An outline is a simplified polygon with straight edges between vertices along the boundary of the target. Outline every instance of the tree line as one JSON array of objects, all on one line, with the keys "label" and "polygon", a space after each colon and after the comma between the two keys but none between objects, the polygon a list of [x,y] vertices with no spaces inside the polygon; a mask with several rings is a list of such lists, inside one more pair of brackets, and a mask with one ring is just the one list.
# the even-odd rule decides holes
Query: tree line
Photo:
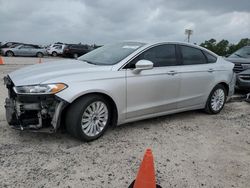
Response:
[{"label": "tree line", "polygon": [[214,39],[207,40],[204,42],[199,45],[203,47],[204,47],[221,56],[226,56],[233,53],[234,52],[241,48],[245,46],[250,45],[250,39],[248,38],[243,38],[236,44],[229,43],[229,41],[224,39],[218,42]]}]

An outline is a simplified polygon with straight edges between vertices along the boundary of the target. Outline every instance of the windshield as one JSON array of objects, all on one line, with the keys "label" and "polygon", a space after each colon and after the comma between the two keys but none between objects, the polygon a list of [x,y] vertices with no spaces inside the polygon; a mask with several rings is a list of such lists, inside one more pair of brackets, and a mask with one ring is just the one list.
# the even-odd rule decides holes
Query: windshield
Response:
[{"label": "windshield", "polygon": [[243,58],[250,58],[250,47],[244,47],[240,49],[235,52],[228,57],[236,58],[234,57],[240,58],[238,57]]},{"label": "windshield", "polygon": [[118,43],[114,44],[106,45],[90,52],[78,58],[80,60],[85,61],[91,64],[102,65],[113,65],[117,63],[122,60],[142,46],[146,44],[145,43],[133,42],[121,42],[123,43]]},{"label": "windshield", "polygon": [[12,45],[8,48],[14,48],[18,46],[20,46],[20,44],[15,44],[13,45]]}]

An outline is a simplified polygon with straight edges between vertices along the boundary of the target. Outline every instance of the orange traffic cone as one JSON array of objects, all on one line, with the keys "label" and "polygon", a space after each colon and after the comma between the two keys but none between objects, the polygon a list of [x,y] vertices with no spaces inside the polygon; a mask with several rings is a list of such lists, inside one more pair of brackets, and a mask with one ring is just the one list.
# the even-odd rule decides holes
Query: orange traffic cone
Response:
[{"label": "orange traffic cone", "polygon": [[4,65],[4,62],[1,56],[0,57],[0,65]]},{"label": "orange traffic cone", "polygon": [[157,185],[156,184],[155,173],[154,166],[153,155],[151,149],[147,149],[144,155],[144,157],[138,172],[137,175],[136,180],[128,187],[131,188],[161,188],[161,186]]},{"label": "orange traffic cone", "polygon": [[40,57],[38,63],[41,64],[42,62]]}]

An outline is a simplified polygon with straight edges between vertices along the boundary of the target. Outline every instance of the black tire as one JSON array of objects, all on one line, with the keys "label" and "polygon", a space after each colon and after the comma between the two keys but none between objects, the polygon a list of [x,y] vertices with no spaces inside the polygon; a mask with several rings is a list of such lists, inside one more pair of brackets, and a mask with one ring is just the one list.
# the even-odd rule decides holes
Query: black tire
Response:
[{"label": "black tire", "polygon": [[[208,98],[205,109],[204,109],[206,113],[211,114],[218,114],[223,108],[225,104],[227,96],[227,94],[226,90],[224,86],[220,84],[219,84],[215,86],[211,92]],[[224,99],[223,104],[219,109],[215,110],[212,106],[212,98],[214,94],[217,90],[222,90],[224,94]]]},{"label": "black tire", "polygon": [[43,53],[39,52],[35,55],[38,57],[41,58],[45,55]]},{"label": "black tire", "polygon": [[[74,137],[79,139],[83,141],[91,141],[96,139],[103,135],[111,123],[111,106],[104,97],[103,97],[99,95],[92,94],[94,95],[89,95],[82,97],[78,99],[73,103],[71,104],[67,110],[65,121],[66,128],[67,132],[71,134]],[[84,133],[81,126],[82,117],[85,110],[88,106],[94,102],[98,102],[96,101],[100,101],[102,102],[107,106],[108,112],[108,117],[106,125],[104,127],[100,133],[94,136],[90,136]]]},{"label": "black tire", "polygon": [[13,57],[14,55],[15,54],[11,51],[7,51],[5,55],[9,57]]},{"label": "black tire", "polygon": [[53,57],[56,57],[58,55],[57,52],[53,51],[52,54]]}]

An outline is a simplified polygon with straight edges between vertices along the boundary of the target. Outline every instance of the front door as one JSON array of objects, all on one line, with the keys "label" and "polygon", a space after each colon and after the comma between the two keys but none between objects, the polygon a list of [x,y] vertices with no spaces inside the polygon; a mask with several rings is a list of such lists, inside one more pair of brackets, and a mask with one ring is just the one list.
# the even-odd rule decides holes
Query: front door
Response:
[{"label": "front door", "polygon": [[[179,66],[176,59],[176,49],[175,45],[169,44],[163,44],[151,48],[142,53],[134,59],[126,66],[125,65],[126,71],[127,99],[127,119],[135,119],[142,116],[152,115],[156,113],[162,113],[173,110],[177,109],[177,101],[179,96],[180,76],[178,73],[178,68]],[[154,65],[153,69],[149,70],[144,70],[139,73],[134,73],[133,70],[135,67],[136,62],[143,59],[151,61]]]}]

